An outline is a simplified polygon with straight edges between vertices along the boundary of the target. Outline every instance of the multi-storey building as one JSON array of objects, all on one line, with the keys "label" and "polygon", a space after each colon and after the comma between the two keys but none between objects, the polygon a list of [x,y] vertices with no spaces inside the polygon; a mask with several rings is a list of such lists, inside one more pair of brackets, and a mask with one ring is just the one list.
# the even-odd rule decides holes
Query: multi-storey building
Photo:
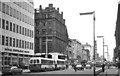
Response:
[{"label": "multi-storey building", "polygon": [[65,23],[65,19],[63,19],[63,12],[59,13],[59,8],[55,9],[57,8],[53,7],[53,4],[49,4],[49,6],[44,9],[43,9],[41,5],[40,6],[38,10],[36,8],[35,11],[35,26],[36,24],[35,29],[35,53],[45,53],[56,52],[60,53],[67,54],[66,50],[68,43],[68,36],[67,29]]},{"label": "multi-storey building", "polygon": [[120,4],[118,4],[118,8],[117,19],[116,23],[115,36],[116,42],[116,46],[114,50],[114,60],[118,58],[120,59]]},{"label": "multi-storey building", "polygon": [[82,45],[79,41],[75,39],[71,39],[72,43],[71,44],[72,46],[71,47],[73,51],[72,54],[73,52],[73,58],[81,61],[83,57],[82,58],[83,54],[82,56],[83,52],[82,49]]},{"label": "multi-storey building", "polygon": [[26,66],[28,63],[28,58],[32,56],[33,54],[34,56],[34,7],[33,0],[0,0],[0,52],[1,56],[0,58],[3,58],[0,61],[0,66],[9,65],[21,65],[23,62]]},{"label": "multi-storey building", "polygon": [[67,50],[68,54],[68,59],[70,60],[74,59],[73,46],[72,40],[70,38],[68,41],[68,46]]}]

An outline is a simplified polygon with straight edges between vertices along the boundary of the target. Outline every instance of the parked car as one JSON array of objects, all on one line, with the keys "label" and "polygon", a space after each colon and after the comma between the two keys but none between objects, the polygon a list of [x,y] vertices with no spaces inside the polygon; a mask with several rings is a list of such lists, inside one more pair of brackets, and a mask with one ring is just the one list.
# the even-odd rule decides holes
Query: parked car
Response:
[{"label": "parked car", "polygon": [[85,68],[87,69],[91,69],[93,67],[89,64],[86,64]]},{"label": "parked car", "polygon": [[77,64],[76,67],[77,70],[84,70],[84,66],[81,64]]},{"label": "parked car", "polygon": [[2,73],[3,74],[19,74],[17,73],[22,74],[22,69],[17,67],[18,66],[5,66],[4,68],[3,66]]}]

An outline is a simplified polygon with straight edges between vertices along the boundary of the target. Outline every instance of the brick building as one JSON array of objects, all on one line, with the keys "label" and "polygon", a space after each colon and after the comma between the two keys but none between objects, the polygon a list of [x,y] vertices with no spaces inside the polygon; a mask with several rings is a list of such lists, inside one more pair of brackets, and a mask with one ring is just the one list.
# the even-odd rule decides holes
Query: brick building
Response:
[{"label": "brick building", "polygon": [[[47,49],[48,53],[51,52],[56,52],[65,54],[65,53],[67,54],[66,50],[68,43],[68,36],[67,29],[65,23],[65,19],[63,19],[63,12],[59,13],[59,8],[55,9],[57,8],[53,7],[53,4],[49,4],[49,6],[44,9],[43,9],[41,5],[40,6],[38,10],[36,8],[35,11],[35,26],[36,24],[35,29],[35,53],[45,53]],[[47,44],[47,48],[46,46]]]}]

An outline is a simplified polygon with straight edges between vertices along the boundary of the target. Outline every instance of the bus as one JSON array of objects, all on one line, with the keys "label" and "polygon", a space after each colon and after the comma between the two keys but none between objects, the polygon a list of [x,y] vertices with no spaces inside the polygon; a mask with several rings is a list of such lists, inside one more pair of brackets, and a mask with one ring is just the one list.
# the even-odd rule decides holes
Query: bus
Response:
[{"label": "bus", "polygon": [[33,57],[31,58],[30,58],[29,62],[29,66],[30,72],[43,71],[55,70],[55,63],[54,59],[51,59],[39,57]]},{"label": "bus", "polygon": [[66,67],[66,60],[59,59],[55,59],[55,70],[64,70]]}]

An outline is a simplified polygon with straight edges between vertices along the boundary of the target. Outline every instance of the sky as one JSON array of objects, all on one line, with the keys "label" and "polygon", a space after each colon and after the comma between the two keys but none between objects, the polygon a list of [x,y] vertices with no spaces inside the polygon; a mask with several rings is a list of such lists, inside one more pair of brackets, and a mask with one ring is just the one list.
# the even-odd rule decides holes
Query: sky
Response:
[{"label": "sky", "polygon": [[[34,8],[39,8],[39,5],[42,5],[42,8],[48,7],[48,4],[52,3],[53,5],[56,9],[59,8],[60,13],[63,12],[63,17],[65,20],[66,21],[65,24],[67,28],[69,37],[71,39],[75,39],[79,40],[82,44],[87,43],[93,45],[93,15],[80,15],[80,13],[91,12],[95,11],[95,15],[96,19],[95,24],[95,38],[97,41],[97,51],[101,57],[102,54],[103,56],[103,39],[101,38],[97,38],[97,36],[104,36],[104,41],[106,46],[107,44],[109,48],[108,47],[109,55],[109,59],[112,59],[113,55],[113,51],[116,45],[115,40],[115,35],[114,37],[116,24],[117,16],[118,4],[119,0],[34,0]],[[107,49],[108,48],[104,47],[105,52],[107,51]],[[105,57],[107,56],[106,53],[105,53]]]}]

